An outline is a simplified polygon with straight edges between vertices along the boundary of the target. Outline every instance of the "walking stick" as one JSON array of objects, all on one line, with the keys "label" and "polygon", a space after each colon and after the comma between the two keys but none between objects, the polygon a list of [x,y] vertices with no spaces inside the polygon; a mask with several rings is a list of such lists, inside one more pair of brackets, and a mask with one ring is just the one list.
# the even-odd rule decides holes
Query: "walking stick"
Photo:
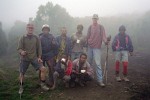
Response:
[{"label": "walking stick", "polygon": [[[107,46],[106,56],[104,68],[103,78],[105,78],[105,81],[107,85],[107,80],[108,76],[107,78],[108,73],[107,75],[108,71],[108,57],[109,45],[107,43]],[[107,41],[110,41],[111,40],[111,36],[109,36],[108,38],[107,36]]]}]

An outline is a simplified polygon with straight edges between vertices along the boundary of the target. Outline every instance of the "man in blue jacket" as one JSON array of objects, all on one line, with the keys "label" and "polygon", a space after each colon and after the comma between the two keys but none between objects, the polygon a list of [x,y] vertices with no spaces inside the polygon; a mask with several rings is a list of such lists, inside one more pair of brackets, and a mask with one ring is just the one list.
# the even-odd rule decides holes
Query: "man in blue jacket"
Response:
[{"label": "man in blue jacket", "polygon": [[119,75],[119,70],[120,62],[122,62],[123,66],[123,76],[124,74],[123,80],[127,82],[130,80],[127,78],[127,74],[128,60],[128,51],[132,57],[133,53],[133,47],[132,42],[129,36],[130,35],[128,35],[125,33],[126,29],[124,25],[123,25],[119,27],[119,32],[115,37],[112,43],[112,50],[114,51],[115,55],[115,62],[116,76],[116,80],[120,82],[121,80],[120,76]]},{"label": "man in blue jacket", "polygon": [[50,29],[49,25],[46,24],[42,26],[42,33],[40,35],[41,44],[42,48],[42,58],[44,66],[45,66],[45,62],[46,63],[49,69],[49,85],[53,85],[53,74],[54,66],[55,62],[54,59],[57,54],[56,49],[57,51],[58,45],[55,38],[54,38],[53,34],[50,33]]}]

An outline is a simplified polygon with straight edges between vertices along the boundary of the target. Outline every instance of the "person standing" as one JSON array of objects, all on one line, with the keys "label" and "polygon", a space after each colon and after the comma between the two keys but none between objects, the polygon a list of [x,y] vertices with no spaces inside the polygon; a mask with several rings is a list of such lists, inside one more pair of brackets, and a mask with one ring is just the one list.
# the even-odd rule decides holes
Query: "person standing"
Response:
[{"label": "person standing", "polygon": [[46,63],[49,69],[49,84],[52,85],[53,83],[53,76],[55,61],[55,59],[54,59],[57,54],[56,49],[57,51],[58,45],[55,38],[54,38],[53,34],[50,33],[50,29],[49,25],[45,24],[42,26],[42,33],[39,35],[40,37],[42,49],[42,56],[43,64],[45,67],[45,63]]},{"label": "person standing", "polygon": [[58,53],[57,58],[57,63],[58,61],[62,56],[64,53],[68,58],[69,60],[71,56],[71,41],[70,37],[67,36],[67,31],[66,27],[62,27],[61,30],[61,35],[57,37],[56,36],[56,40],[58,44],[58,49],[57,53],[58,51],[57,55]]},{"label": "person standing", "polygon": [[42,52],[40,39],[35,35],[33,33],[34,29],[34,25],[32,24],[27,24],[26,28],[27,32],[25,36],[24,34],[20,39],[18,43],[18,47],[17,49],[20,55],[20,66],[19,71],[20,69],[20,75],[19,80],[20,78],[20,84],[19,93],[22,93],[23,91],[24,75],[28,68],[30,64],[37,70],[40,70],[41,74],[40,72],[40,79],[41,83],[40,84],[42,89],[46,90],[46,91],[50,89],[46,86],[45,82],[46,78],[45,75],[46,77],[46,68],[43,66],[41,58]]},{"label": "person standing", "polygon": [[89,26],[87,34],[87,38],[88,50],[88,61],[90,64],[91,65],[92,65],[92,61],[95,60],[96,65],[95,67],[96,73],[98,84],[99,85],[103,87],[106,85],[103,82],[102,70],[101,65],[101,49],[102,41],[106,44],[104,45],[108,45],[109,44],[109,40],[108,42],[107,40],[104,27],[100,24],[98,24],[98,20],[99,18],[97,14],[94,14],[92,18],[93,24]]},{"label": "person standing", "polygon": [[119,81],[120,83],[121,79],[119,75],[119,70],[120,62],[122,62],[123,66],[123,76],[124,74],[123,80],[127,82],[130,80],[127,78],[127,74],[128,70],[127,72],[128,62],[128,51],[132,57],[133,53],[133,47],[132,42],[129,35],[125,33],[126,29],[124,25],[121,25],[119,28],[119,32],[115,37],[112,43],[112,50],[114,51],[115,55],[115,66],[116,74],[115,72],[116,76],[116,81]]},{"label": "person standing", "polygon": [[86,38],[83,34],[82,32],[83,30],[83,26],[84,25],[80,24],[78,25],[77,26],[77,32],[71,36],[72,46],[72,52],[71,56],[72,60],[77,59],[75,58],[79,58],[80,54],[86,51],[83,50],[85,50],[86,44]]}]

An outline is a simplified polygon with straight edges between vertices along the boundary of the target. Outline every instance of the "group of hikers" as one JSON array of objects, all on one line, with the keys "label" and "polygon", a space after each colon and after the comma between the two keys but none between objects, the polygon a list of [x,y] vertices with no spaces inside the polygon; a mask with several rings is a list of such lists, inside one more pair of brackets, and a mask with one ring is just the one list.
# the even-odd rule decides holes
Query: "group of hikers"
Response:
[{"label": "group of hikers", "polygon": [[[97,14],[94,14],[92,18],[93,23],[89,26],[86,37],[82,34],[83,29],[83,25],[81,24],[77,25],[77,32],[75,33],[70,37],[67,36],[67,31],[66,27],[62,27],[61,30],[61,35],[57,37],[55,37],[51,34],[49,25],[46,24],[42,26],[42,33],[37,36],[33,34],[34,32],[34,25],[31,23],[27,24],[26,28],[27,32],[25,36],[24,34],[20,39],[18,43],[18,51],[20,55],[20,68],[19,66],[20,75],[19,80],[20,78],[20,84],[19,93],[23,93],[24,76],[30,64],[37,70],[39,70],[40,85],[42,89],[46,90],[46,91],[55,89],[57,85],[57,80],[58,78],[62,79],[65,85],[65,87],[75,87],[77,83],[81,86],[85,86],[87,81],[91,81],[94,77],[95,75],[97,78],[97,82],[99,86],[104,87],[105,85],[103,81],[103,75],[101,63],[101,53],[102,55],[101,48],[102,42],[104,42],[107,47],[110,43],[110,39],[107,38],[106,35],[104,27],[100,24],[98,22],[99,18]],[[125,33],[126,29],[123,25],[119,27],[119,32],[115,37],[112,43],[112,50],[114,51],[115,55],[115,70],[116,78],[117,82],[122,80],[120,77],[119,72],[119,66],[122,61],[123,67],[123,80],[125,81],[130,81],[127,77],[128,57],[128,51],[132,56],[133,54],[133,49],[132,42],[129,36]],[[48,83],[47,85],[46,78],[47,71],[45,65],[49,66],[48,67],[48,72],[49,70],[48,79]]]}]

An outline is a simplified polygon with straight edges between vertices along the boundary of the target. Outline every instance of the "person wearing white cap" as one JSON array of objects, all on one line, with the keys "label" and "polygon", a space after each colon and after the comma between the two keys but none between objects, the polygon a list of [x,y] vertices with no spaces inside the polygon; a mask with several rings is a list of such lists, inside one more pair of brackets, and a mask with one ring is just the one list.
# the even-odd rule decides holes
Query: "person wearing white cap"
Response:
[{"label": "person wearing white cap", "polygon": [[42,48],[42,56],[43,64],[45,67],[45,63],[46,63],[49,69],[49,85],[52,86],[53,84],[53,75],[52,77],[53,73],[54,67],[55,62],[54,59],[57,54],[56,49],[57,51],[57,45],[58,47],[55,37],[54,38],[53,34],[50,33],[50,29],[49,25],[45,24],[42,26],[42,33],[40,35],[41,44]]}]

